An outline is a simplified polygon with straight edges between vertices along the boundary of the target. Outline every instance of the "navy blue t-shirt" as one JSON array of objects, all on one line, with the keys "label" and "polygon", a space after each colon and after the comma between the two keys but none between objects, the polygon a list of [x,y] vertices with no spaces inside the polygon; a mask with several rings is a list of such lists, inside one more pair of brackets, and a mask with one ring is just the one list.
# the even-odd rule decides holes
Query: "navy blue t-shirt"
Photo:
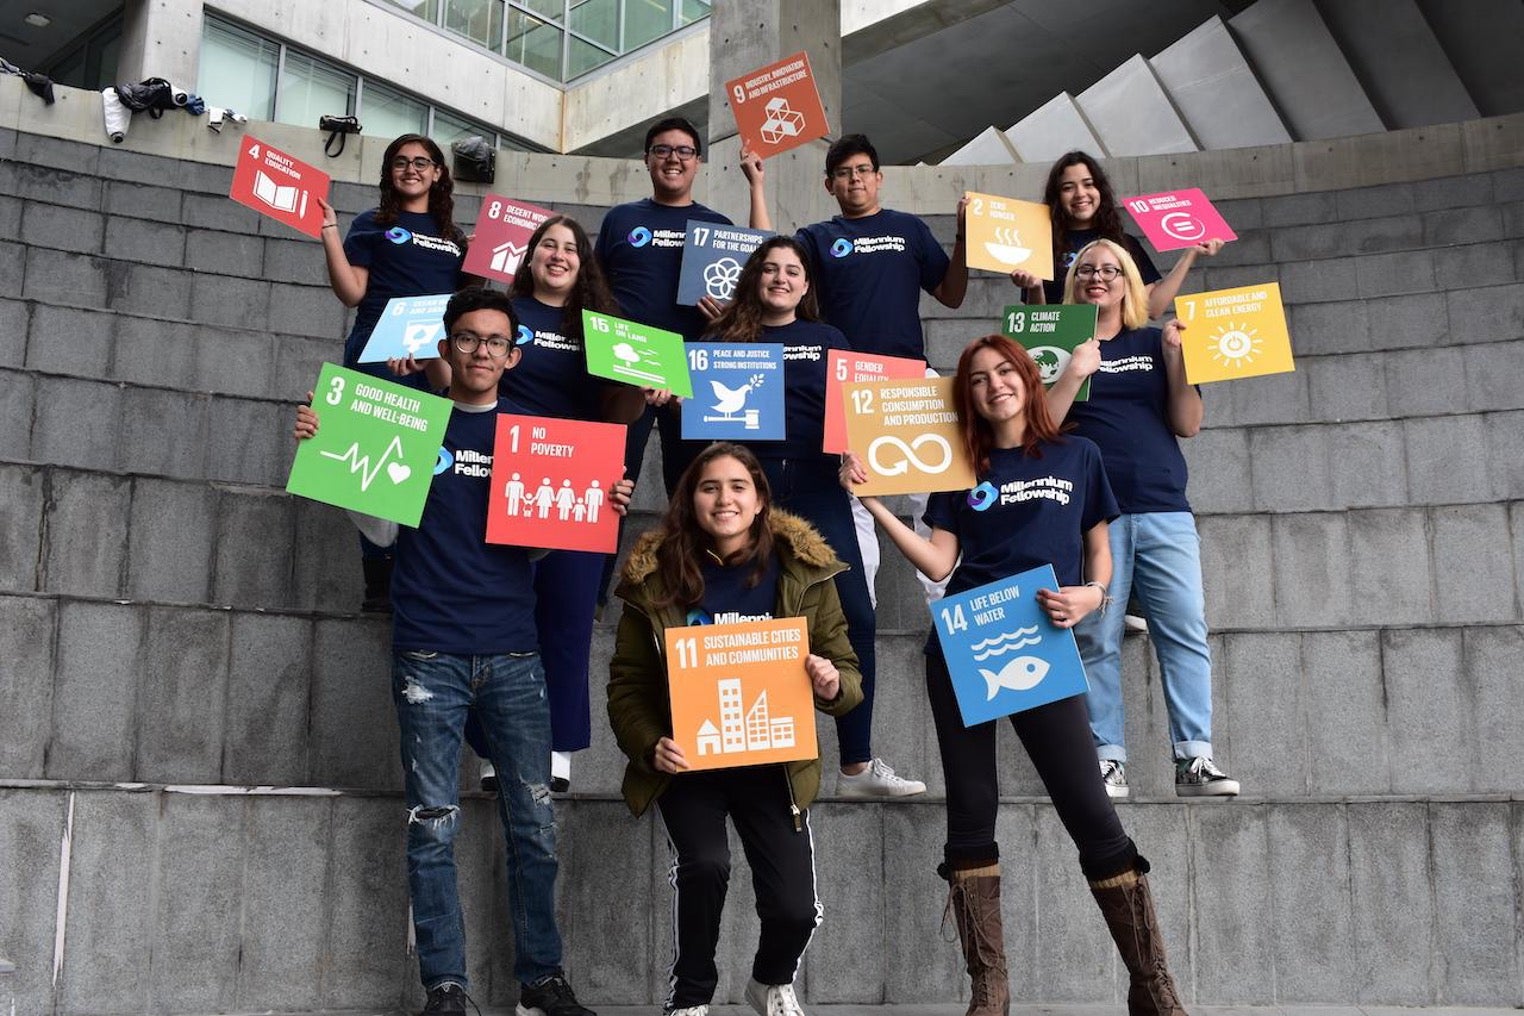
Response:
[{"label": "navy blue t-shirt", "polygon": [[500,382],[500,393],[510,398],[528,414],[555,418],[598,421],[602,419],[601,396],[606,382],[588,375],[582,340],[563,334],[563,308],[548,306],[528,296],[514,298],[513,306],[520,323],[520,360],[511,370],[505,371]]},{"label": "navy blue t-shirt", "polygon": [[391,589],[393,608],[393,646],[395,650],[435,651],[456,655],[480,655],[535,652],[537,646],[531,566],[525,548],[485,543],[491,464],[498,413],[522,411],[515,404],[501,400],[483,411],[453,408],[419,527],[399,529]]},{"label": "navy blue t-shirt", "polygon": [[1076,425],[1073,432],[1091,440],[1100,448],[1107,476],[1122,512],[1129,514],[1191,510],[1186,498],[1187,465],[1168,420],[1168,377],[1162,351],[1162,334],[1158,328],[1147,327],[1122,333],[1099,344],[1102,364],[1091,377],[1089,401],[1073,403],[1065,422]]},{"label": "navy blue t-shirt", "polygon": [[739,566],[729,567],[721,564],[710,555],[705,553],[701,571],[704,581],[704,594],[699,604],[689,611],[688,624],[721,624],[772,619],[777,597],[779,562],[776,554],[772,555],[760,580],[753,588],[746,585],[754,571],[754,562],[749,561]]},{"label": "navy blue t-shirt", "polygon": [[[1065,250],[1054,253],[1056,280],[1043,282],[1046,303],[1059,304],[1063,302],[1063,291],[1067,273],[1081,248],[1102,236],[1096,229],[1067,231],[1065,238]],[[1149,285],[1160,280],[1161,276],[1142,244],[1133,236],[1124,233],[1122,245],[1135,260],[1144,285]]]},{"label": "navy blue t-shirt", "polygon": [[[974,490],[931,494],[923,518],[928,524],[957,536],[962,557],[946,588],[951,595],[1048,563],[1052,565],[1060,585],[1077,585],[1085,580],[1083,534],[1099,523],[1116,518],[1119,512],[1103,470],[1101,452],[1085,438],[1067,436],[1041,446],[1041,456],[1028,456],[1021,448],[993,450],[990,459],[990,467]],[[983,508],[975,508],[970,495],[979,495]]]},{"label": "navy blue t-shirt", "polygon": [[437,221],[428,213],[400,212],[395,226],[383,227],[375,222],[375,209],[357,214],[344,241],[344,251],[351,265],[367,269],[369,274],[366,291],[357,307],[353,327],[345,345],[344,365],[353,368],[387,302],[392,298],[450,293],[460,288],[465,248],[459,237],[442,237]]},{"label": "navy blue t-shirt", "polygon": [[843,332],[855,351],[921,359],[925,358],[923,329],[919,313],[919,291],[931,292],[941,284],[950,264],[949,258],[923,221],[914,215],[886,209],[862,218],[837,217],[802,228],[796,237],[811,254],[815,291],[825,320]]},{"label": "navy blue t-shirt", "polygon": [[748,446],[760,459],[821,459],[829,349],[851,349],[844,335],[837,329],[822,322],[797,320],[789,325],[764,328],[760,342],[784,344],[785,440],[748,442]]},{"label": "navy blue t-shirt", "polygon": [[687,223],[691,219],[732,226],[731,219],[697,202],[684,206],[666,206],[648,198],[612,207],[602,221],[594,249],[616,299],[627,319],[681,334],[687,341],[697,340],[708,323],[695,307],[677,305],[676,299]]}]

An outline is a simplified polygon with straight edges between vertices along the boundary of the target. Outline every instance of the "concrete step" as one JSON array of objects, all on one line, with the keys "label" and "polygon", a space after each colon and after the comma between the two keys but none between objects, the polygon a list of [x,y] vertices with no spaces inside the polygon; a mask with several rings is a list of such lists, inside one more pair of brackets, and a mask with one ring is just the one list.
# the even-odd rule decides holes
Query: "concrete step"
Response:
[{"label": "concrete step", "polygon": [[[1305,537],[1300,556],[1282,555],[1260,572],[1267,546],[1244,537],[1239,584],[1208,584],[1209,613],[1228,615],[1243,627],[1222,626],[1210,637],[1214,663],[1214,746],[1251,797],[1284,800],[1334,794],[1508,792],[1524,777],[1524,761],[1494,747],[1524,736],[1524,709],[1512,693],[1513,660],[1524,642],[1511,587],[1499,596],[1489,573],[1473,580],[1464,558],[1434,581],[1439,593],[1416,587],[1429,569],[1379,559],[1407,533],[1381,529],[1381,543],[1357,561]],[[17,661],[5,677],[11,706],[0,719],[0,760],[8,776],[31,779],[303,785],[379,790],[397,786],[387,622],[372,618],[0,592],[1,643]],[[924,632],[881,631],[876,642],[880,672],[874,722],[876,749],[903,773],[926,781],[933,797],[944,787],[924,688]],[[1147,637],[1123,643],[1131,785],[1144,801],[1173,798],[1170,739],[1159,671]],[[604,699],[617,605],[592,639],[593,746],[579,756],[573,784],[579,794],[616,796],[624,762],[606,725]],[[1003,794],[1040,795],[1042,787],[1006,729],[1000,734],[1015,761],[1001,773]],[[1457,612],[1464,583],[1498,618],[1434,622],[1432,611]],[[823,759],[836,759],[834,723],[817,723]]]},{"label": "concrete step", "polygon": [[[417,1002],[414,964],[408,957],[401,803],[393,794],[320,796],[229,788],[12,785],[0,791],[0,845],[19,862],[0,870],[4,896],[21,904],[0,940],[17,967],[16,992],[27,1012],[239,1012],[342,1007],[392,1011]],[[1517,905],[1510,891],[1521,849],[1516,834],[1524,803],[1503,797],[1328,799],[1303,803],[1127,804],[1120,817],[1151,862],[1161,927],[1187,1004],[1260,1004],[1290,1008],[1335,1000],[1362,1005],[1519,1005]],[[798,985],[805,1003],[878,1002],[931,1010],[967,996],[957,948],[936,937],[947,889],[933,873],[943,838],[943,810],[937,802],[846,805],[826,802],[811,812],[825,923],[807,955]],[[631,820],[621,802],[573,800],[559,802],[560,904],[568,974],[589,1003],[654,1006],[664,988],[670,932],[665,850],[657,823]],[[1126,995],[1124,977],[1074,861],[1073,846],[1045,800],[1007,799],[1000,806],[1006,946],[1018,1005],[1087,1001],[1115,1009]],[[486,1005],[508,1006],[514,998],[502,881],[502,846],[490,800],[466,798],[458,846],[473,992]],[[756,931],[745,861],[738,851],[721,937],[719,1002],[739,1003]],[[61,974],[51,983],[56,942]]]}]

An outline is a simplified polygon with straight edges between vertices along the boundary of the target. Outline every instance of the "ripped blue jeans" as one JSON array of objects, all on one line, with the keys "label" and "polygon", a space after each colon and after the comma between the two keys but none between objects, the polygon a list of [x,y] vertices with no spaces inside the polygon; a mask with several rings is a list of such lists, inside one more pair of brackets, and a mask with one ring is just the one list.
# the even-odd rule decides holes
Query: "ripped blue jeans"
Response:
[{"label": "ripped blue jeans", "polygon": [[498,774],[498,808],[506,839],[507,892],[515,945],[514,972],[520,983],[532,983],[561,970],[562,946],[555,916],[556,845],[553,808],[549,791],[550,723],[543,671],[537,655],[458,656],[441,653],[401,651],[393,655],[393,694],[398,716],[407,809],[407,869],[422,984],[426,990],[451,980],[467,988],[464,933],[453,846],[459,823],[459,757],[468,714],[476,721],[482,745]]}]

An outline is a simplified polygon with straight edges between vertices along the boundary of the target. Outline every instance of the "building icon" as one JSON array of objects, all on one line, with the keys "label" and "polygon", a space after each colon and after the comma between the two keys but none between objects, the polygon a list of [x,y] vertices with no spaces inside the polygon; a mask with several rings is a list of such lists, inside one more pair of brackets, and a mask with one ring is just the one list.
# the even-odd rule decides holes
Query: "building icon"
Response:
[{"label": "building icon", "polygon": [[489,264],[493,271],[505,274],[511,274],[516,272],[526,247],[516,245],[510,241],[492,248]]},{"label": "building icon", "polygon": [[741,681],[737,677],[718,681],[719,727],[709,718],[699,728],[696,739],[699,756],[794,747],[795,743],[795,722],[792,716],[770,717],[766,688],[759,693],[748,711],[744,708]]}]

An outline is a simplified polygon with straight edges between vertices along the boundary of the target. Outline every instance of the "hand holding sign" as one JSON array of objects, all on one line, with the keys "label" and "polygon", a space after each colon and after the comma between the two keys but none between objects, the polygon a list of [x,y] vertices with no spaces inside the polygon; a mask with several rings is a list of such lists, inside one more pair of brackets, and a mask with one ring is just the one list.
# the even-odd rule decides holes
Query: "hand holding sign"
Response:
[{"label": "hand holding sign", "polygon": [[[1094,338],[1098,319],[1098,308],[1093,305],[1013,305],[1005,308],[1002,320],[1004,334],[1016,339],[1028,352],[1038,367],[1045,388],[1050,388],[1063,372],[1078,347]],[[1088,401],[1089,377],[1082,383],[1075,397],[1074,402]]]}]

